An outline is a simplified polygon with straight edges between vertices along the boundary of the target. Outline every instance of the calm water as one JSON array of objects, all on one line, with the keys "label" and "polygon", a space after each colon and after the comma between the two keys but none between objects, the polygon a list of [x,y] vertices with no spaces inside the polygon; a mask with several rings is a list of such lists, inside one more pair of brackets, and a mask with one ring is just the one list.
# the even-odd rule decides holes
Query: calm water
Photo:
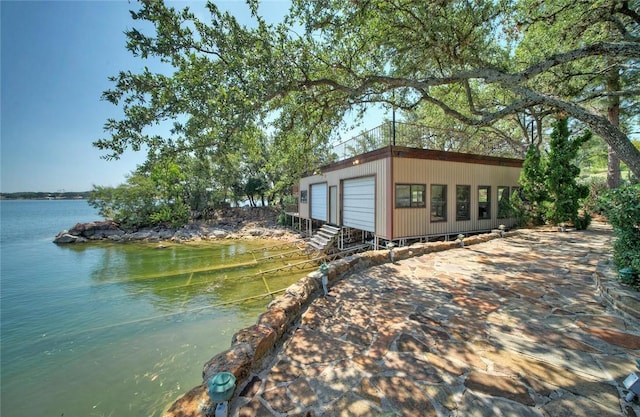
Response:
[{"label": "calm water", "polygon": [[[257,270],[251,250],[274,243],[267,241],[172,245],[160,250],[156,244],[98,244],[58,246],[51,242],[56,233],[75,224],[98,219],[97,213],[84,201],[1,201],[0,246],[1,416],[16,417],[41,415],[58,417],[117,416],[158,416],[171,401],[201,382],[202,364],[215,354],[229,347],[232,333],[253,323],[269,301],[266,297],[250,303],[227,302],[266,292],[264,281],[249,276]],[[267,277],[270,290],[284,288],[307,272]],[[278,266],[282,259],[259,267],[265,269]],[[259,255],[271,255],[275,252],[263,250]]]}]

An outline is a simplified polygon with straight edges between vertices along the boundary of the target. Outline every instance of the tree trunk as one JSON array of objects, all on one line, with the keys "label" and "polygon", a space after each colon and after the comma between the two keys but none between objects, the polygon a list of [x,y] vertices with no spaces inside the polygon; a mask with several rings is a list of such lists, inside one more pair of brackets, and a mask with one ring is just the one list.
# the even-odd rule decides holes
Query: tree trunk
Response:
[{"label": "tree trunk", "polygon": [[620,160],[615,152],[611,146],[608,146],[608,156],[607,177],[606,184],[608,189],[614,189],[619,187],[621,183],[621,179]]},{"label": "tree trunk", "polygon": [[[612,146],[608,146],[607,189],[614,189],[619,187],[621,183],[620,160],[617,155]],[[620,97],[617,95],[611,95],[608,100],[607,117],[610,123],[619,128]],[[614,67],[608,72],[607,83],[607,91],[611,93],[619,91],[620,87],[620,77],[618,67]]]}]

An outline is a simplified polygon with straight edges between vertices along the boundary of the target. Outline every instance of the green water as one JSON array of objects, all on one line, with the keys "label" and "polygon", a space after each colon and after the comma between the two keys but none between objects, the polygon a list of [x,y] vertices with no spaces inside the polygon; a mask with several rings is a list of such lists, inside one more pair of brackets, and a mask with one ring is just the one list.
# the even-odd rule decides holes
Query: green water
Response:
[{"label": "green water", "polygon": [[[286,256],[291,249],[263,249],[279,242],[260,240],[181,244],[139,244],[93,243],[86,245],[58,246],[50,242],[55,234],[79,221],[95,220],[96,216],[84,201],[52,201],[18,202],[1,201],[1,333],[1,416],[157,416],[176,398],[201,382],[202,363],[229,346],[233,332],[253,324],[272,298],[265,292],[283,289],[307,273],[310,269],[256,276],[258,272],[297,262],[303,258]],[[261,258],[279,254],[267,261]]]}]

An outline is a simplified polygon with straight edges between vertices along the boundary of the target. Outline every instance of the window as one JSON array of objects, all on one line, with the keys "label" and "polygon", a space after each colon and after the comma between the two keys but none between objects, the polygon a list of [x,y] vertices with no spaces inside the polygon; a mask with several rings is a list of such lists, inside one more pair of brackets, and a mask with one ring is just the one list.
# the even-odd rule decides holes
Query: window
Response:
[{"label": "window", "polygon": [[470,205],[471,201],[470,192],[470,185],[456,185],[456,220],[459,221],[470,220]]},{"label": "window", "polygon": [[308,203],[307,202],[307,190],[301,190],[300,193],[300,202],[304,204]]},{"label": "window", "polygon": [[425,200],[426,186],[422,184],[397,184],[395,192],[396,208],[425,207]]},{"label": "window", "polygon": [[498,213],[497,218],[501,219],[510,217],[510,202],[509,187],[504,186],[500,186],[497,188],[498,196]]},{"label": "window", "polygon": [[447,220],[447,185],[441,185],[431,184],[431,222],[442,222]]},{"label": "window", "polygon": [[478,186],[478,219],[491,219],[491,186]]}]

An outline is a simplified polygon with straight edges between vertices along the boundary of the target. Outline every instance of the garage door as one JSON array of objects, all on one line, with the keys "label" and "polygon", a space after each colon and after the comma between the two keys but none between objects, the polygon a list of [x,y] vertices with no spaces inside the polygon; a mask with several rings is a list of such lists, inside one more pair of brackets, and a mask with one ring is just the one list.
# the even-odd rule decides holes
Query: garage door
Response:
[{"label": "garage door", "polygon": [[343,216],[342,221],[343,225],[365,231],[375,232],[375,177],[365,177],[343,181],[343,206],[342,204]]},{"label": "garage door", "polygon": [[311,218],[322,221],[327,221],[327,186],[326,182],[321,184],[313,184],[310,186],[311,192],[310,200],[311,208]]}]

